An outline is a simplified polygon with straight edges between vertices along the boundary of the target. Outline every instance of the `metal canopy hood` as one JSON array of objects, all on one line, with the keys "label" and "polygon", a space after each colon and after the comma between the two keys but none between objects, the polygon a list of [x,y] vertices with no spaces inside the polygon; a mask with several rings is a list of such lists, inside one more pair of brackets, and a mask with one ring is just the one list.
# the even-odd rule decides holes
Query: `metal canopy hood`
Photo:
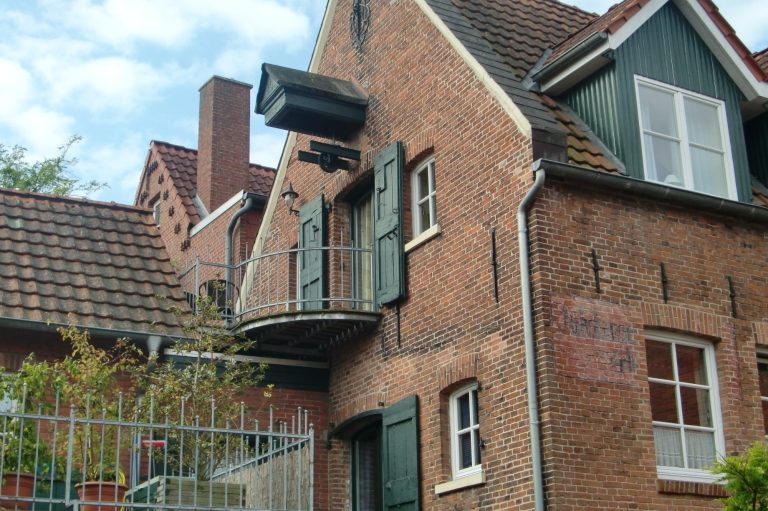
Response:
[{"label": "metal canopy hood", "polygon": [[258,90],[256,104],[256,113],[264,115],[267,126],[333,139],[346,140],[364,126],[368,101],[367,94],[357,85],[348,81],[265,63],[262,67],[262,74]]}]

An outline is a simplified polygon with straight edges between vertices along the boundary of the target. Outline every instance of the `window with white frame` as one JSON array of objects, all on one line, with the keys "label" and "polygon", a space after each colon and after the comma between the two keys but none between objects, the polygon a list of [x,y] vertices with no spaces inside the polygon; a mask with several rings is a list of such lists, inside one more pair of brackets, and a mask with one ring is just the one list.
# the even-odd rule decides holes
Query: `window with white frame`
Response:
[{"label": "window with white frame", "polygon": [[411,174],[412,215],[413,223],[413,238],[415,238],[433,226],[437,224],[436,203],[435,170],[435,159],[431,158],[418,166]]},{"label": "window with white frame", "polygon": [[758,365],[759,387],[760,391],[762,412],[764,428],[766,434],[768,437],[768,353],[763,352],[758,355]]},{"label": "window with white frame", "polygon": [[481,471],[481,441],[480,437],[477,396],[478,392],[478,383],[472,383],[461,388],[451,394],[450,399],[451,444],[452,474],[455,479],[475,474]]},{"label": "window with white frame", "polygon": [[707,469],[714,463],[717,455],[723,453],[723,439],[714,349],[713,344],[686,337],[656,334],[646,337],[646,352],[650,398],[658,477],[666,479],[711,482],[717,479]]},{"label": "window with white frame", "polygon": [[157,200],[153,205],[152,207],[153,211],[153,218],[155,222],[155,224],[159,226],[160,224],[160,210],[161,204],[160,200]]},{"label": "window with white frame", "polygon": [[636,78],[644,166],[646,179],[721,197],[737,199],[736,185],[728,133],[725,105],[722,101],[641,77]]}]

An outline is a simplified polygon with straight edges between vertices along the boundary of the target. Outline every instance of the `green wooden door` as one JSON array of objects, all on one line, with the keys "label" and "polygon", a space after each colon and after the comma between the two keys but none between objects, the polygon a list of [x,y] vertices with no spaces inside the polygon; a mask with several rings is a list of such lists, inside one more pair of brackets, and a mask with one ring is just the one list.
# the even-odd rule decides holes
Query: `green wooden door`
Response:
[{"label": "green wooden door", "polygon": [[318,249],[316,250],[303,250],[299,252],[298,262],[299,266],[299,300],[309,300],[301,303],[301,308],[305,310],[324,308],[324,303],[321,299],[325,296],[326,285],[325,272],[327,255],[325,251],[320,248],[325,246],[326,232],[326,220],[323,194],[319,196],[302,206],[299,213],[300,230],[299,249]]},{"label": "green wooden door", "polygon": [[417,511],[419,507],[418,442],[417,397],[413,395],[400,401],[385,410],[382,421],[382,484],[383,488],[382,493],[383,507],[384,511]]},{"label": "green wooden door", "polygon": [[375,298],[378,304],[386,304],[396,301],[405,295],[402,204],[403,200],[402,186],[403,182],[403,151],[401,142],[396,142],[385,149],[375,157],[374,174],[374,208]]}]

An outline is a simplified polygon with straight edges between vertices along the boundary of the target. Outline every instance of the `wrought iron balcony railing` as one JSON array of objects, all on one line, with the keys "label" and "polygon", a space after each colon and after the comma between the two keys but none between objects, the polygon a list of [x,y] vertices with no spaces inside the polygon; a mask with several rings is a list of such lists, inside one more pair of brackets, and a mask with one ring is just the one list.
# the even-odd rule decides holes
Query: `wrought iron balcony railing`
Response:
[{"label": "wrought iron balcony railing", "polygon": [[[372,251],[364,248],[329,246],[314,248],[295,248],[253,257],[229,268],[224,264],[198,260],[179,275],[189,301],[193,307],[200,295],[207,295],[217,303],[224,318],[234,324],[277,314],[312,311],[339,311],[374,312],[372,281],[373,270]],[[315,279],[311,287],[306,284],[307,274],[305,269],[312,262],[318,269],[311,277]]]}]

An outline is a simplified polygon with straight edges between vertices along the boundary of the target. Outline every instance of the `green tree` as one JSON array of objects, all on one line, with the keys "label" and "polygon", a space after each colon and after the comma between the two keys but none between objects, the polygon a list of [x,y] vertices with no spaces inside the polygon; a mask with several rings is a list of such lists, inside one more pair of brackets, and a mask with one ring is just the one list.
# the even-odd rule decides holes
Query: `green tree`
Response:
[{"label": "green tree", "polygon": [[32,163],[28,162],[26,158],[27,149],[17,144],[10,148],[0,143],[0,187],[42,193],[46,193],[58,195],[71,195],[76,192],[89,193],[105,188],[107,184],[93,180],[89,181],[82,181],[69,170],[77,163],[77,159],[68,155],[71,148],[83,138],[78,135],[73,135],[62,145],[58,147],[58,155]]},{"label": "green tree", "polygon": [[711,471],[720,476],[730,496],[724,500],[725,506],[725,511],[768,511],[768,445],[764,442],[757,441],[747,451],[737,456],[729,456],[717,462]]}]

